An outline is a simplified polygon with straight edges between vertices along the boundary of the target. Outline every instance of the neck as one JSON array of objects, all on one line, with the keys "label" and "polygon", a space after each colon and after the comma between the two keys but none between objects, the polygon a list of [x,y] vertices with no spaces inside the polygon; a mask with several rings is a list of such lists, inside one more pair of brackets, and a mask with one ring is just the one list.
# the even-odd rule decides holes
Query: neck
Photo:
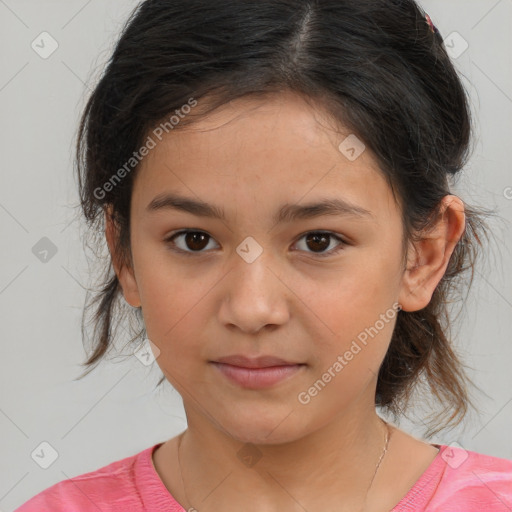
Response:
[{"label": "neck", "polygon": [[[343,503],[347,510],[360,510],[367,495],[369,485],[373,489],[379,478],[375,471],[384,449],[388,431],[374,409],[364,414],[343,414],[327,425],[300,438],[277,443],[266,443],[255,435],[253,441],[235,439],[191,411],[187,411],[188,428],[183,435],[180,450],[181,470],[187,501],[184,505],[202,510],[253,510],[247,508],[247,496],[251,497],[251,506],[256,510],[292,510],[298,503],[310,510],[323,506],[327,510],[342,510],[339,506],[332,508],[335,503]],[[188,497],[192,497],[193,503],[188,502]]]}]

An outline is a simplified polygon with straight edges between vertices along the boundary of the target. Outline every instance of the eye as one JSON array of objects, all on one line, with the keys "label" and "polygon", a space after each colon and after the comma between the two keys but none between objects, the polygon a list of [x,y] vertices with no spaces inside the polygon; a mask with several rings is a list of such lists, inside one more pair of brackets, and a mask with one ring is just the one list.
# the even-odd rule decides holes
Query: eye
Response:
[{"label": "eye", "polygon": [[[301,238],[306,238],[306,243],[310,247],[314,249],[313,254],[317,255],[320,257],[326,257],[337,253],[343,249],[348,243],[333,233],[321,231],[312,231],[303,235]],[[325,252],[320,252],[331,245],[329,241],[331,239],[335,239],[339,242],[338,246]]]},{"label": "eye", "polygon": [[[206,233],[201,231],[187,230],[183,230],[169,237],[165,240],[169,245],[171,250],[189,255],[193,255],[195,253],[201,253],[207,244],[205,244],[205,240],[212,238]],[[178,247],[174,240],[181,237],[183,237],[185,248]],[[192,249],[191,251],[187,250],[187,245]]]},{"label": "eye", "polygon": [[[208,247],[208,240],[213,240],[211,236],[205,232],[194,230],[183,230],[173,234],[165,239],[165,242],[169,244],[169,248],[173,251],[181,253],[190,256],[195,253],[200,254],[206,251],[202,250]],[[348,243],[338,236],[330,232],[318,231],[311,231],[303,235],[299,240],[305,238],[309,247],[313,249],[312,253],[321,257],[329,256],[337,253],[343,249]],[[334,239],[338,241],[338,245],[328,251],[324,250],[331,245],[330,240]],[[182,248],[174,241],[182,237],[183,245]]]}]

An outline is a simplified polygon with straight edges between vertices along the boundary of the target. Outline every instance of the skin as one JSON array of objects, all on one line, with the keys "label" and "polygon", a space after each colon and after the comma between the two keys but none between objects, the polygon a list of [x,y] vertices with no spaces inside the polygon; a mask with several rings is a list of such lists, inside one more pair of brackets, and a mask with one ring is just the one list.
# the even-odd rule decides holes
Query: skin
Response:
[{"label": "skin", "polygon": [[[406,270],[402,266],[400,210],[369,149],[352,162],[337,148],[349,133],[334,125],[319,105],[316,109],[297,95],[285,92],[263,99],[244,98],[231,102],[198,122],[167,134],[142,162],[134,183],[131,205],[131,241],[133,268],[123,264],[112,248],[117,231],[107,214],[106,236],[126,302],[142,309],[148,337],[160,351],[156,361],[168,380],[182,396],[188,424],[180,451],[184,491],[177,459],[177,436],[164,443],[153,455],[153,463],[162,481],[182,507],[205,511],[360,510],[383,447],[386,433],[374,407],[377,373],[388,348],[397,317],[388,322],[308,404],[299,403],[297,394],[308,390],[366,328],[372,325],[398,301],[404,311],[415,311],[426,307],[464,230],[464,204],[456,195],[443,198],[444,214],[422,241],[408,247]],[[439,452],[436,448],[393,426],[389,446],[367,498],[365,511],[389,511],[405,495]],[[251,356],[269,354],[307,364],[296,375],[265,390],[248,390],[231,383],[208,362],[219,357],[242,353]],[[271,217],[284,203],[303,203],[336,195],[371,211],[369,218],[330,215],[276,226]],[[177,193],[225,208],[226,222],[172,210],[149,213],[144,209],[162,191]],[[192,256],[172,252],[166,238],[181,229],[199,230],[209,235],[202,244],[179,237],[173,241]],[[327,254],[340,243],[332,237],[321,247],[303,236],[312,231],[329,231],[350,242],[337,253]],[[251,264],[238,255],[235,249],[250,235],[264,250]],[[252,468],[244,465],[236,454],[243,447],[262,456]]]}]

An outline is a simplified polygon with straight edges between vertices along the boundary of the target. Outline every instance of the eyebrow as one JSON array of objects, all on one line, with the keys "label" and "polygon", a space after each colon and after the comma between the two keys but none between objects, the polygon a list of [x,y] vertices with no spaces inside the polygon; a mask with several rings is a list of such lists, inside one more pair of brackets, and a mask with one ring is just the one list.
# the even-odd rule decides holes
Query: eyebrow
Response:
[{"label": "eyebrow", "polygon": [[[337,197],[331,198],[321,199],[316,202],[301,205],[297,204],[283,204],[275,215],[273,220],[276,224],[314,218],[325,215],[348,216],[359,218],[375,217],[370,211],[364,208]],[[205,217],[219,219],[225,221],[226,217],[224,209],[220,207],[198,200],[170,193],[164,193],[155,197],[146,207],[146,211],[153,212],[165,210],[174,210],[186,212],[201,217]]]}]

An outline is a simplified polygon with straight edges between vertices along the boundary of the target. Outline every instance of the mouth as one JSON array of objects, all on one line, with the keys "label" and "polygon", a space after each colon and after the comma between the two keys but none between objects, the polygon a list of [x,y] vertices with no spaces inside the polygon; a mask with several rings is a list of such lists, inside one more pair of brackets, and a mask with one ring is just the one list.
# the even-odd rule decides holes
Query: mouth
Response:
[{"label": "mouth", "polygon": [[265,355],[257,357],[249,357],[242,355],[232,355],[219,358],[212,362],[232,365],[233,366],[244,368],[253,368],[257,369],[280,366],[290,366],[299,364],[303,364],[296,361],[288,361],[278,357],[269,355]]},{"label": "mouth", "polygon": [[302,370],[307,364],[291,362],[272,356],[263,356],[256,358],[248,358],[244,356],[230,356],[210,362],[225,378],[243,388],[252,389],[261,389],[273,386],[280,382],[287,380]]}]

